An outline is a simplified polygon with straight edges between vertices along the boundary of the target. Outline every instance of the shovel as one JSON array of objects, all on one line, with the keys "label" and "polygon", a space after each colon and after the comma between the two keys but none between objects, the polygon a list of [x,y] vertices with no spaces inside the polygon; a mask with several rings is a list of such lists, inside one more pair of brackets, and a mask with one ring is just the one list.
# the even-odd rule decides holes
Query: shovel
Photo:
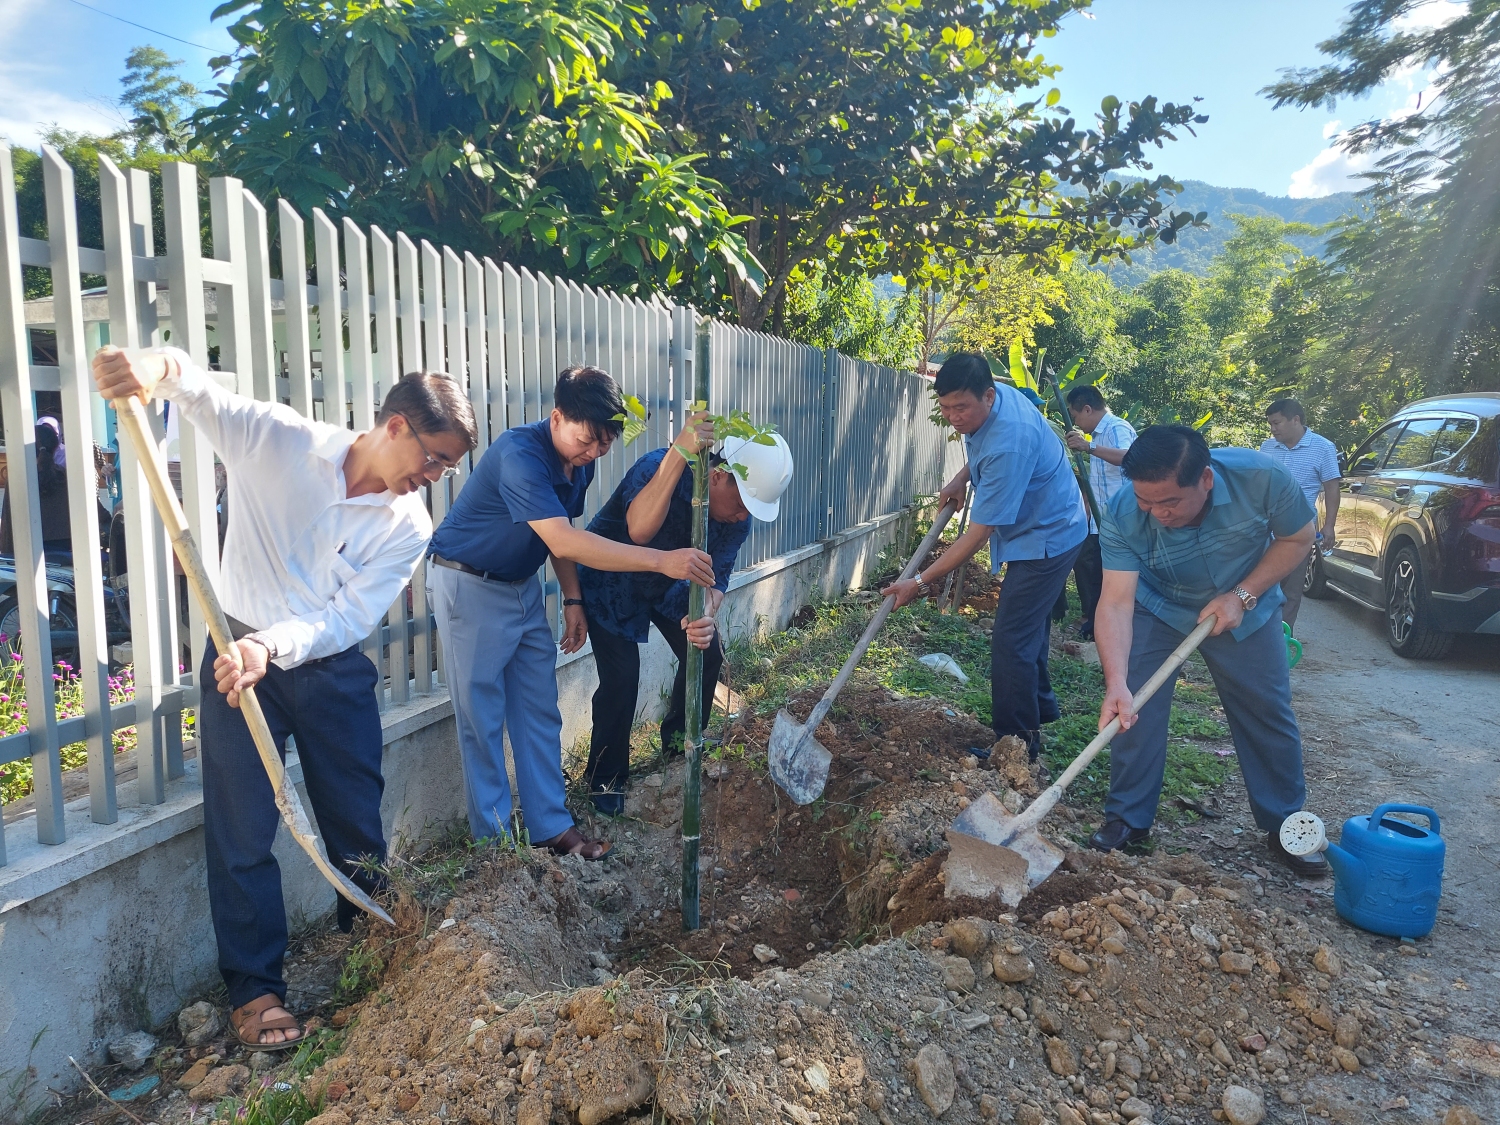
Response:
[{"label": "shovel", "polygon": [[[131,441],[157,507],[189,583],[201,607],[212,638],[220,653],[233,653],[231,632],[169,479],[158,446],[149,438],[149,425],[142,402],[133,396],[113,400],[119,423]],[[312,829],[295,787],[289,782],[253,687],[240,690],[240,706],[273,789],[276,804],[293,838],[337,891],[373,916],[394,927],[394,921],[372,898],[329,862],[321,842]],[[216,690],[211,681],[200,686],[200,692]]]},{"label": "shovel", "polygon": [[[1064,860],[1064,852],[1038,834],[1037,825],[1057,804],[1065,790],[1122,728],[1118,716],[1109,722],[1049,788],[1024,810],[1013,817],[993,794],[987,792],[968,806],[950,825],[947,834],[951,854],[944,864],[945,897],[971,896],[982,899],[998,892],[1006,906],[1015,907],[1033,889],[1051,875]],[[1132,711],[1134,715],[1171,678],[1214,627],[1217,617],[1212,615],[1197,626],[1132,698]]]},{"label": "shovel", "polygon": [[[799,805],[807,805],[818,798],[825,789],[832,756],[814,737],[815,732],[894,607],[895,599],[893,595],[885,598],[838,674],[804,724],[799,724],[785,708],[778,711],[768,746],[769,770],[774,781]],[[898,579],[905,580],[917,573],[955,511],[957,505],[950,503],[942,509]]]}]

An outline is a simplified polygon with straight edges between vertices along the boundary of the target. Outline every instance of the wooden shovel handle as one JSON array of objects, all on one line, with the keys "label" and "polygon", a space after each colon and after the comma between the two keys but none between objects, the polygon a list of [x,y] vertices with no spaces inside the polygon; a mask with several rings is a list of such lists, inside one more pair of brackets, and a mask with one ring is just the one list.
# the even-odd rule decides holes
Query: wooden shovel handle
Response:
[{"label": "wooden shovel handle", "polygon": [[[1040,822],[1056,805],[1066,789],[1121,729],[1120,717],[1115,716],[1075,759],[1058,779],[1009,824],[1006,840],[1013,840],[1034,830]],[[1144,705],[1178,669],[1213,629],[1217,621],[1216,615],[1211,615],[1197,626],[1133,696],[1131,712],[1136,715]]]},{"label": "wooden shovel handle", "polygon": [[[810,715],[803,728],[803,733],[789,757],[793,758],[824,718],[894,608],[895,595],[886,597],[861,636],[840,671]],[[900,574],[898,581],[908,580],[917,572],[957,509],[956,502],[950,502],[939,512],[930,529]]]}]

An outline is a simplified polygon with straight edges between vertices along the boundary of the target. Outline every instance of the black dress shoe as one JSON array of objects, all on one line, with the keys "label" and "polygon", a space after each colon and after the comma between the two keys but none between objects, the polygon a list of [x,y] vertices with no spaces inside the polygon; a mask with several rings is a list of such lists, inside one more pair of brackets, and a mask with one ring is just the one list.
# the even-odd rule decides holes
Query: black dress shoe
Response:
[{"label": "black dress shoe", "polygon": [[1297,877],[1307,879],[1318,879],[1326,877],[1330,870],[1325,857],[1320,851],[1301,856],[1295,855],[1285,850],[1280,841],[1278,832],[1267,833],[1267,847],[1270,857],[1290,869]]},{"label": "black dress shoe", "polygon": [[1150,834],[1150,828],[1134,829],[1122,821],[1110,819],[1089,838],[1088,844],[1092,849],[1105,852],[1121,849],[1129,845],[1140,843],[1148,839]]}]

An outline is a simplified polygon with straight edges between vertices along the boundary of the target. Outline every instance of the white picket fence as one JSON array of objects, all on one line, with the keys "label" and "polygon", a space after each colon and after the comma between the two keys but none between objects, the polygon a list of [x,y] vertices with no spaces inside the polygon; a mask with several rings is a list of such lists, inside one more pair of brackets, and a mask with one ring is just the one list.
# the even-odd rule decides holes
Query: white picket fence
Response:
[{"label": "white picket fence", "polygon": [[[118,818],[112,731],[135,726],[138,798],[146,804],[164,801],[166,781],[184,775],[181,712],[195,705],[206,630],[174,572],[169,547],[128,443],[121,443],[117,459],[129,571],[108,590],[114,605],[128,598],[128,658],[134,665],[135,701],[110,706],[111,641],[90,444],[111,445],[114,421],[91,386],[90,356],[103,342],[132,347],[171,342],[206,367],[217,347],[217,377],[241,394],[288,403],[304,415],[368,429],[386,389],[406,370],[445,371],[466,386],[479,424],[478,458],[501,430],[548,415],[557,371],[580,362],[604,367],[650,410],[647,436],[628,450],[617,446],[600,463],[584,521],[606,500],[634,458],[669,441],[692,383],[696,331],[711,330],[711,403],[743,409],[787,436],[797,462],[794,482],[776,524],[756,526],[738,562],[746,567],[817,541],[936,491],[948,449],[928,415],[927,383],[917,376],[701,318],[687,308],[623,297],[345,220],[339,225],[313,210],[311,270],[304,221],[284,200],[273,209],[279,254],[273,261],[269,209],[231,177],[209,181],[211,252],[201,246],[198,171],[182,162],[162,167],[166,254],[156,256],[149,175],[99,159],[104,247],[80,247],[72,169],[55,151],[43,148],[48,238],[20,237],[12,153],[0,143],[0,407],[6,439],[22,661],[30,714],[48,719],[0,739],[0,764],[31,758],[37,839],[55,845],[65,838],[60,747],[85,742],[91,819],[107,825]],[[364,649],[385,677],[387,704],[443,688],[442,656],[419,579],[398,599]],[[60,391],[73,551],[72,576],[44,571],[34,432],[38,391]],[[218,542],[214,452],[185,424],[171,454],[181,458],[181,495],[195,537],[202,546]],[[53,603],[72,598],[85,713],[56,721],[51,632],[61,628]],[[50,271],[53,297],[24,301],[23,266]],[[468,467],[428,493],[434,524],[441,521]],[[31,331],[55,331],[57,365],[33,364]],[[83,291],[83,278],[103,275],[105,292]],[[152,406],[158,441],[167,440],[159,403]],[[557,586],[547,573],[549,605],[557,621]]]}]

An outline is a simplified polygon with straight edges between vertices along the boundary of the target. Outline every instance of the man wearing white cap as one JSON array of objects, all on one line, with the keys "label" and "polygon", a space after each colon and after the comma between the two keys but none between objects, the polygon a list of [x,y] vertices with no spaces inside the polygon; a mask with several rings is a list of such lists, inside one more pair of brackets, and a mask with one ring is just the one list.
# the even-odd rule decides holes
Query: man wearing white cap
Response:
[{"label": "man wearing white cap", "polygon": [[[687,618],[688,584],[658,574],[610,572],[579,566],[579,579],[600,684],[593,698],[593,730],[586,774],[595,808],[607,815],[621,815],[629,772],[630,735],[636,711],[639,682],[639,645],[647,642],[649,627],[654,623],[677,657],[678,667],[661,733],[662,749],[680,752],[685,723],[685,655],[688,642],[704,651],[703,722],[707,721],[724,654],[714,624],[739,550],[750,532],[750,516],[766,522],[777,519],[780,498],[791,480],[793,468],[789,447],[779,435],[772,435],[775,444],[765,445],[731,437],[712,459],[706,548],[713,560],[716,583],[706,591],[705,616],[690,623]],[[693,481],[688,459],[712,441],[712,426],[697,414],[669,447],[645,454],[632,467],[587,530],[605,538],[666,551],[691,546]]]}]

